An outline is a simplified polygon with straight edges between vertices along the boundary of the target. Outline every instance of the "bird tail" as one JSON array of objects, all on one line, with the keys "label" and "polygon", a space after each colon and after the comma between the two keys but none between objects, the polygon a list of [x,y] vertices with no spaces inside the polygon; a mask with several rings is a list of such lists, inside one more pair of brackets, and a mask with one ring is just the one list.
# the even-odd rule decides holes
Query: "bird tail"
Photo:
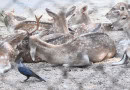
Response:
[{"label": "bird tail", "polygon": [[45,80],[36,74],[35,73],[35,77],[41,81],[47,82]]}]

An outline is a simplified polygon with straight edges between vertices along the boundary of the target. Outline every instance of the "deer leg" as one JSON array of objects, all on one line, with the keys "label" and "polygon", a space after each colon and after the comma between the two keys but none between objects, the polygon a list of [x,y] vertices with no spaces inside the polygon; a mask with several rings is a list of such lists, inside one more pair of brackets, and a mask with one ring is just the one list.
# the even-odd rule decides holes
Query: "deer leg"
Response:
[{"label": "deer leg", "polygon": [[30,54],[33,61],[35,61],[36,50],[36,46],[31,45],[30,48]]},{"label": "deer leg", "polygon": [[118,62],[112,63],[112,65],[116,65],[127,64],[128,62],[128,57],[126,52],[125,52],[122,57],[122,59]]},{"label": "deer leg", "polygon": [[80,58],[77,58],[77,62],[75,62],[69,65],[69,66],[78,67],[85,67],[91,65],[92,65],[92,63],[89,58],[87,54],[82,55]]}]

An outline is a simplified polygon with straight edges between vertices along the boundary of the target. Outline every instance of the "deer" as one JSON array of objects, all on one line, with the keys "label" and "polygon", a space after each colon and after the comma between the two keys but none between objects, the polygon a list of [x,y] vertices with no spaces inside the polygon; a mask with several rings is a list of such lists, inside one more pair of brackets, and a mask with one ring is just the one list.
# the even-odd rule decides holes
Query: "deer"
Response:
[{"label": "deer", "polygon": [[129,33],[130,25],[129,27],[130,21],[129,22],[130,18],[129,15],[127,11],[126,12],[122,11],[117,11],[118,15],[119,13],[119,18],[118,16],[117,21],[116,20],[113,24],[114,29],[120,30],[118,29],[122,28],[124,32],[126,32],[128,37],[130,38],[130,31]]},{"label": "deer", "polygon": [[120,17],[120,16],[118,12],[118,11],[122,11],[123,13],[123,10],[125,14],[126,13],[130,7],[130,5],[126,3],[122,2],[120,2],[118,3],[110,9],[110,11],[105,15],[107,19],[108,19],[113,23],[118,20],[116,19]]},{"label": "deer", "polygon": [[69,27],[73,28],[74,30],[75,28],[78,29],[74,32],[77,32],[78,36],[79,35],[83,33],[89,32],[93,30],[98,27],[99,30],[100,26],[99,28],[100,24],[96,23],[93,22],[90,17],[88,11],[88,5],[84,5],[82,6],[81,6],[78,8],[77,9],[74,14],[73,14],[69,20]]},{"label": "deer", "polygon": [[[118,10],[117,12],[119,16],[118,15],[117,22],[116,20],[113,24],[114,29],[118,29],[123,28],[124,34],[125,32],[128,38],[129,41],[130,37],[130,30],[129,32],[130,26],[130,17],[128,12],[124,13],[124,11],[120,11]],[[127,62],[130,56],[129,54],[130,50],[130,45],[128,44],[129,45],[124,48],[126,48],[123,53],[121,60],[119,62],[115,62],[111,64],[113,65],[120,65],[129,63]]]},{"label": "deer", "polygon": [[[63,49],[64,48],[64,44],[68,46],[71,46],[70,42],[69,44],[67,44],[68,41],[69,41],[73,40],[73,39],[77,37],[67,39],[67,42],[64,42],[64,43],[57,45],[51,44],[47,42],[46,42],[42,39],[41,38],[41,37],[43,34],[42,32],[42,35],[40,34],[36,35],[28,36],[29,45],[30,51],[30,53],[32,60],[37,62],[37,59],[34,58],[40,57],[42,61],[46,61],[51,63],[46,57],[46,55],[42,54],[43,55],[39,54],[37,55],[36,51],[37,52],[43,52],[42,48],[41,48],[35,43],[38,43],[33,41],[35,41],[34,37],[35,37],[37,41],[38,38],[38,42],[40,38],[40,42],[43,42],[47,44],[48,47],[48,44],[55,47],[55,46],[62,46],[63,44]],[[109,41],[110,41],[111,45],[110,43],[110,48],[113,48],[110,50],[111,51],[112,49],[112,53],[108,54],[108,56],[112,54],[113,57],[116,51],[115,48],[114,43],[109,37],[109,36],[103,33],[100,34],[100,33],[95,34],[97,33],[93,34],[92,35],[94,37],[98,37],[96,38],[100,37],[101,39],[100,35],[105,38],[107,38],[104,40]],[[55,33],[52,35],[52,37],[59,34],[59,35],[60,37],[64,34],[67,35],[69,33],[68,28],[64,29],[66,30],[62,30],[63,33]],[[58,17],[57,14],[48,9],[46,9],[47,13],[54,18],[57,18]],[[93,62],[100,61],[102,61],[104,58],[105,60],[105,56],[107,58],[106,54],[103,53],[104,54],[100,54],[103,55],[102,59],[97,59],[97,58],[93,60],[92,58]],[[69,9],[69,13],[72,14],[72,12],[74,12],[75,7],[73,7]],[[91,36],[91,33],[90,36],[88,34],[87,38],[88,37],[86,40],[82,41],[83,40],[79,40],[81,43],[85,41],[86,42],[87,42],[87,40],[88,38],[88,42],[89,41],[89,37],[92,37]],[[62,63],[57,63],[61,61],[55,61],[55,58],[57,57],[51,57],[54,58],[54,62],[57,62],[55,63],[53,64],[60,64]],[[100,50],[102,48],[103,48],[107,47],[108,44],[108,46],[109,48],[109,44],[107,42],[107,45],[105,46],[101,46]],[[67,16],[69,15],[68,12],[63,16]],[[78,51],[76,51],[78,54],[79,50],[80,49],[75,49]],[[67,62],[63,60],[62,64],[65,63]],[[64,39],[63,37],[63,39],[58,42],[62,42]],[[96,41],[96,40],[93,41],[98,42],[101,40],[99,39],[99,40]],[[105,52],[106,53],[107,49],[105,49],[105,51],[102,52]],[[58,25],[56,22],[54,25]],[[67,26],[68,27],[66,23],[65,22],[66,28]],[[89,57],[93,58],[92,57],[91,54]],[[66,48],[65,50],[69,49],[70,48]],[[90,40],[90,41],[92,44],[93,42]],[[77,44],[78,42],[77,40],[76,44],[79,45]],[[50,47],[51,49],[50,45],[49,47],[46,48],[49,48]],[[69,54],[65,54],[65,56],[67,55]],[[77,61],[78,56],[76,59]],[[87,44],[88,43],[84,44],[87,45]],[[56,52],[56,51],[57,50],[53,51]],[[72,52],[71,52],[72,54],[74,53]],[[83,36],[86,37],[85,35]],[[38,50],[40,49],[41,51]],[[63,51],[66,52],[68,51]],[[56,32],[58,32],[57,30]],[[40,45],[39,43],[38,45]],[[74,47],[76,47],[75,45]],[[60,48],[58,47],[56,47],[58,48]],[[61,49],[62,47],[60,47]],[[84,48],[83,46],[82,48]],[[109,49],[108,51],[109,53]],[[60,52],[59,50],[58,52]],[[56,54],[55,56],[57,56]],[[100,47],[100,44],[99,45]],[[112,44],[112,47],[111,46]],[[94,46],[93,47],[94,49]],[[87,52],[87,49],[86,50]],[[89,50],[90,52],[90,49]],[[81,55],[82,57],[82,54]]]},{"label": "deer", "polygon": [[[23,52],[23,47],[22,50],[20,47],[21,43],[26,44],[24,45],[25,49],[24,50],[26,50],[24,55],[26,55],[27,51],[26,53],[27,50],[26,49],[29,49],[26,43],[27,43],[29,42],[25,42],[27,38],[27,36],[32,35],[32,33],[34,33],[39,27],[39,21],[42,16],[42,15],[39,17],[38,17],[35,15],[36,20],[37,24],[37,25],[30,34],[28,31],[20,30],[14,31],[16,32],[12,34],[7,37],[1,42],[0,47],[0,59],[1,57],[0,62],[0,73],[3,73],[10,70],[12,66],[11,61],[12,63],[14,62],[16,57],[19,53]],[[24,42],[21,41],[25,40],[24,41]],[[30,56],[26,57],[27,58]],[[23,59],[25,59],[24,57]]]},{"label": "deer", "polygon": [[[75,6],[71,7],[68,11],[64,8],[63,8],[59,11],[60,12],[56,14],[56,13],[51,14],[51,11],[48,9],[46,9],[46,12],[50,14],[47,14],[54,19],[52,20],[55,21],[51,23],[49,22],[39,22],[39,31],[43,31],[44,33],[45,30],[49,30],[51,34],[52,33],[55,33],[53,32],[58,33],[64,33],[62,32],[68,33],[69,31],[67,25],[66,27],[67,21],[66,17],[67,19],[68,17],[68,16],[72,15],[76,7]],[[31,31],[37,24],[37,22],[35,21],[24,21],[19,23],[15,25],[14,26],[14,30],[22,29],[23,30],[27,31],[27,30],[31,32]]]},{"label": "deer", "polygon": [[88,6],[87,5],[83,5],[81,8],[77,8],[80,10],[76,10],[74,14],[73,14],[69,20],[69,23],[72,23],[73,25],[77,24],[75,25],[83,23],[86,25],[91,24],[89,23],[93,23],[92,22],[89,16],[88,11]]},{"label": "deer", "polygon": [[[37,26],[37,22],[35,21],[31,21],[26,19],[25,17],[17,16],[13,13],[11,12],[9,13],[1,12],[1,18],[0,18],[7,28],[8,31],[10,32],[20,30],[22,30],[31,32],[31,30],[32,30]],[[39,23],[39,28],[42,28],[38,30],[40,30],[40,31],[44,29],[46,30],[51,28],[52,27],[52,23],[44,22],[39,22],[40,24]]]},{"label": "deer", "polygon": [[[54,20],[54,24],[53,22],[54,29],[53,27],[52,30],[53,33],[49,33],[52,32],[49,30],[45,30],[39,33],[40,34],[32,35],[35,36],[38,38],[40,38],[44,41],[49,42],[47,43],[58,44],[62,44],[66,42],[70,39],[74,38],[74,37],[70,32],[68,28],[67,21],[67,17],[72,15],[76,7],[75,6],[68,9],[69,10],[64,10],[64,8],[59,11],[59,13],[55,13],[48,9],[46,9],[46,11],[50,17],[51,16]],[[28,49],[23,46],[28,46],[29,40],[25,39],[24,39],[21,44],[19,48],[19,49],[23,49],[24,52],[24,49],[26,54],[27,52],[27,54],[23,56],[25,62],[34,62],[32,59],[31,58],[29,53],[28,53],[30,49],[29,50],[29,46]],[[40,26],[40,17],[38,21],[36,17],[35,17],[38,24],[38,27]],[[39,61],[39,59],[36,61],[35,62],[40,62],[42,60],[40,59]],[[28,42],[26,43],[24,45],[24,42]],[[40,28],[36,29],[38,30]],[[29,34],[29,36],[28,39],[30,36]],[[29,31],[28,33],[30,33]],[[59,25],[60,24],[62,25]]]},{"label": "deer", "polygon": [[107,58],[110,58],[114,56],[116,52],[116,49],[114,43],[109,37],[109,36],[103,33],[92,33],[90,34],[85,34],[77,37],[63,44],[59,45],[57,45],[51,44],[41,40],[41,39],[34,36],[30,36],[29,40],[30,52],[33,61],[37,60],[35,58],[35,56],[41,57],[40,58],[43,60],[49,63],[57,65],[68,64],[70,66],[82,66],[89,65],[91,63],[90,60],[93,62],[99,62]]},{"label": "deer", "polygon": [[26,20],[26,18],[21,16],[16,16],[14,13],[14,11],[11,12],[7,13],[3,12],[5,13],[3,13],[4,23],[7,28],[7,30],[11,32],[11,30],[12,32],[16,24],[22,21]]},{"label": "deer", "polygon": [[21,31],[17,31],[17,33],[9,35],[11,36],[9,37],[8,37],[1,42],[0,43],[1,43],[0,46],[0,73],[2,73],[6,72],[10,70],[12,65],[11,66],[11,61],[12,63],[17,55],[17,51],[16,48],[17,46],[21,41],[23,39],[26,37],[26,33],[24,30],[24,33],[21,29]]},{"label": "deer", "polygon": [[95,32],[102,32],[107,33],[107,31],[111,31],[112,29],[112,24],[110,23],[96,23],[91,20],[88,8],[88,5],[83,5],[80,9],[75,12],[69,20],[70,22],[71,27],[70,25],[70,27],[75,30],[76,34],[79,35],[84,33]]}]

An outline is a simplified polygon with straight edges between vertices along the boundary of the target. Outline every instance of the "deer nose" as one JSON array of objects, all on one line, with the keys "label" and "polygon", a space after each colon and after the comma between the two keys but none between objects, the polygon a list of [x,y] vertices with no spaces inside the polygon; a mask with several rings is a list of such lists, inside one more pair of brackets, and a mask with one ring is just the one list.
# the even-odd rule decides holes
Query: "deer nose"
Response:
[{"label": "deer nose", "polygon": [[123,16],[122,18],[123,20],[127,18],[127,16]]}]

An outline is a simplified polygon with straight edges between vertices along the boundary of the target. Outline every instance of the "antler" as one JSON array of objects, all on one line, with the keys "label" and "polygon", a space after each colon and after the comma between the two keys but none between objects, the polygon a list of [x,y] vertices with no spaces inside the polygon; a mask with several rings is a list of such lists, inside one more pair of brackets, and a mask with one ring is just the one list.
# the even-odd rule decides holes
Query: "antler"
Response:
[{"label": "antler", "polygon": [[42,16],[42,15],[38,18],[35,14],[36,22],[37,24],[35,25],[37,25],[35,30],[30,33],[31,34],[35,32],[35,31],[39,29],[39,22]]}]

